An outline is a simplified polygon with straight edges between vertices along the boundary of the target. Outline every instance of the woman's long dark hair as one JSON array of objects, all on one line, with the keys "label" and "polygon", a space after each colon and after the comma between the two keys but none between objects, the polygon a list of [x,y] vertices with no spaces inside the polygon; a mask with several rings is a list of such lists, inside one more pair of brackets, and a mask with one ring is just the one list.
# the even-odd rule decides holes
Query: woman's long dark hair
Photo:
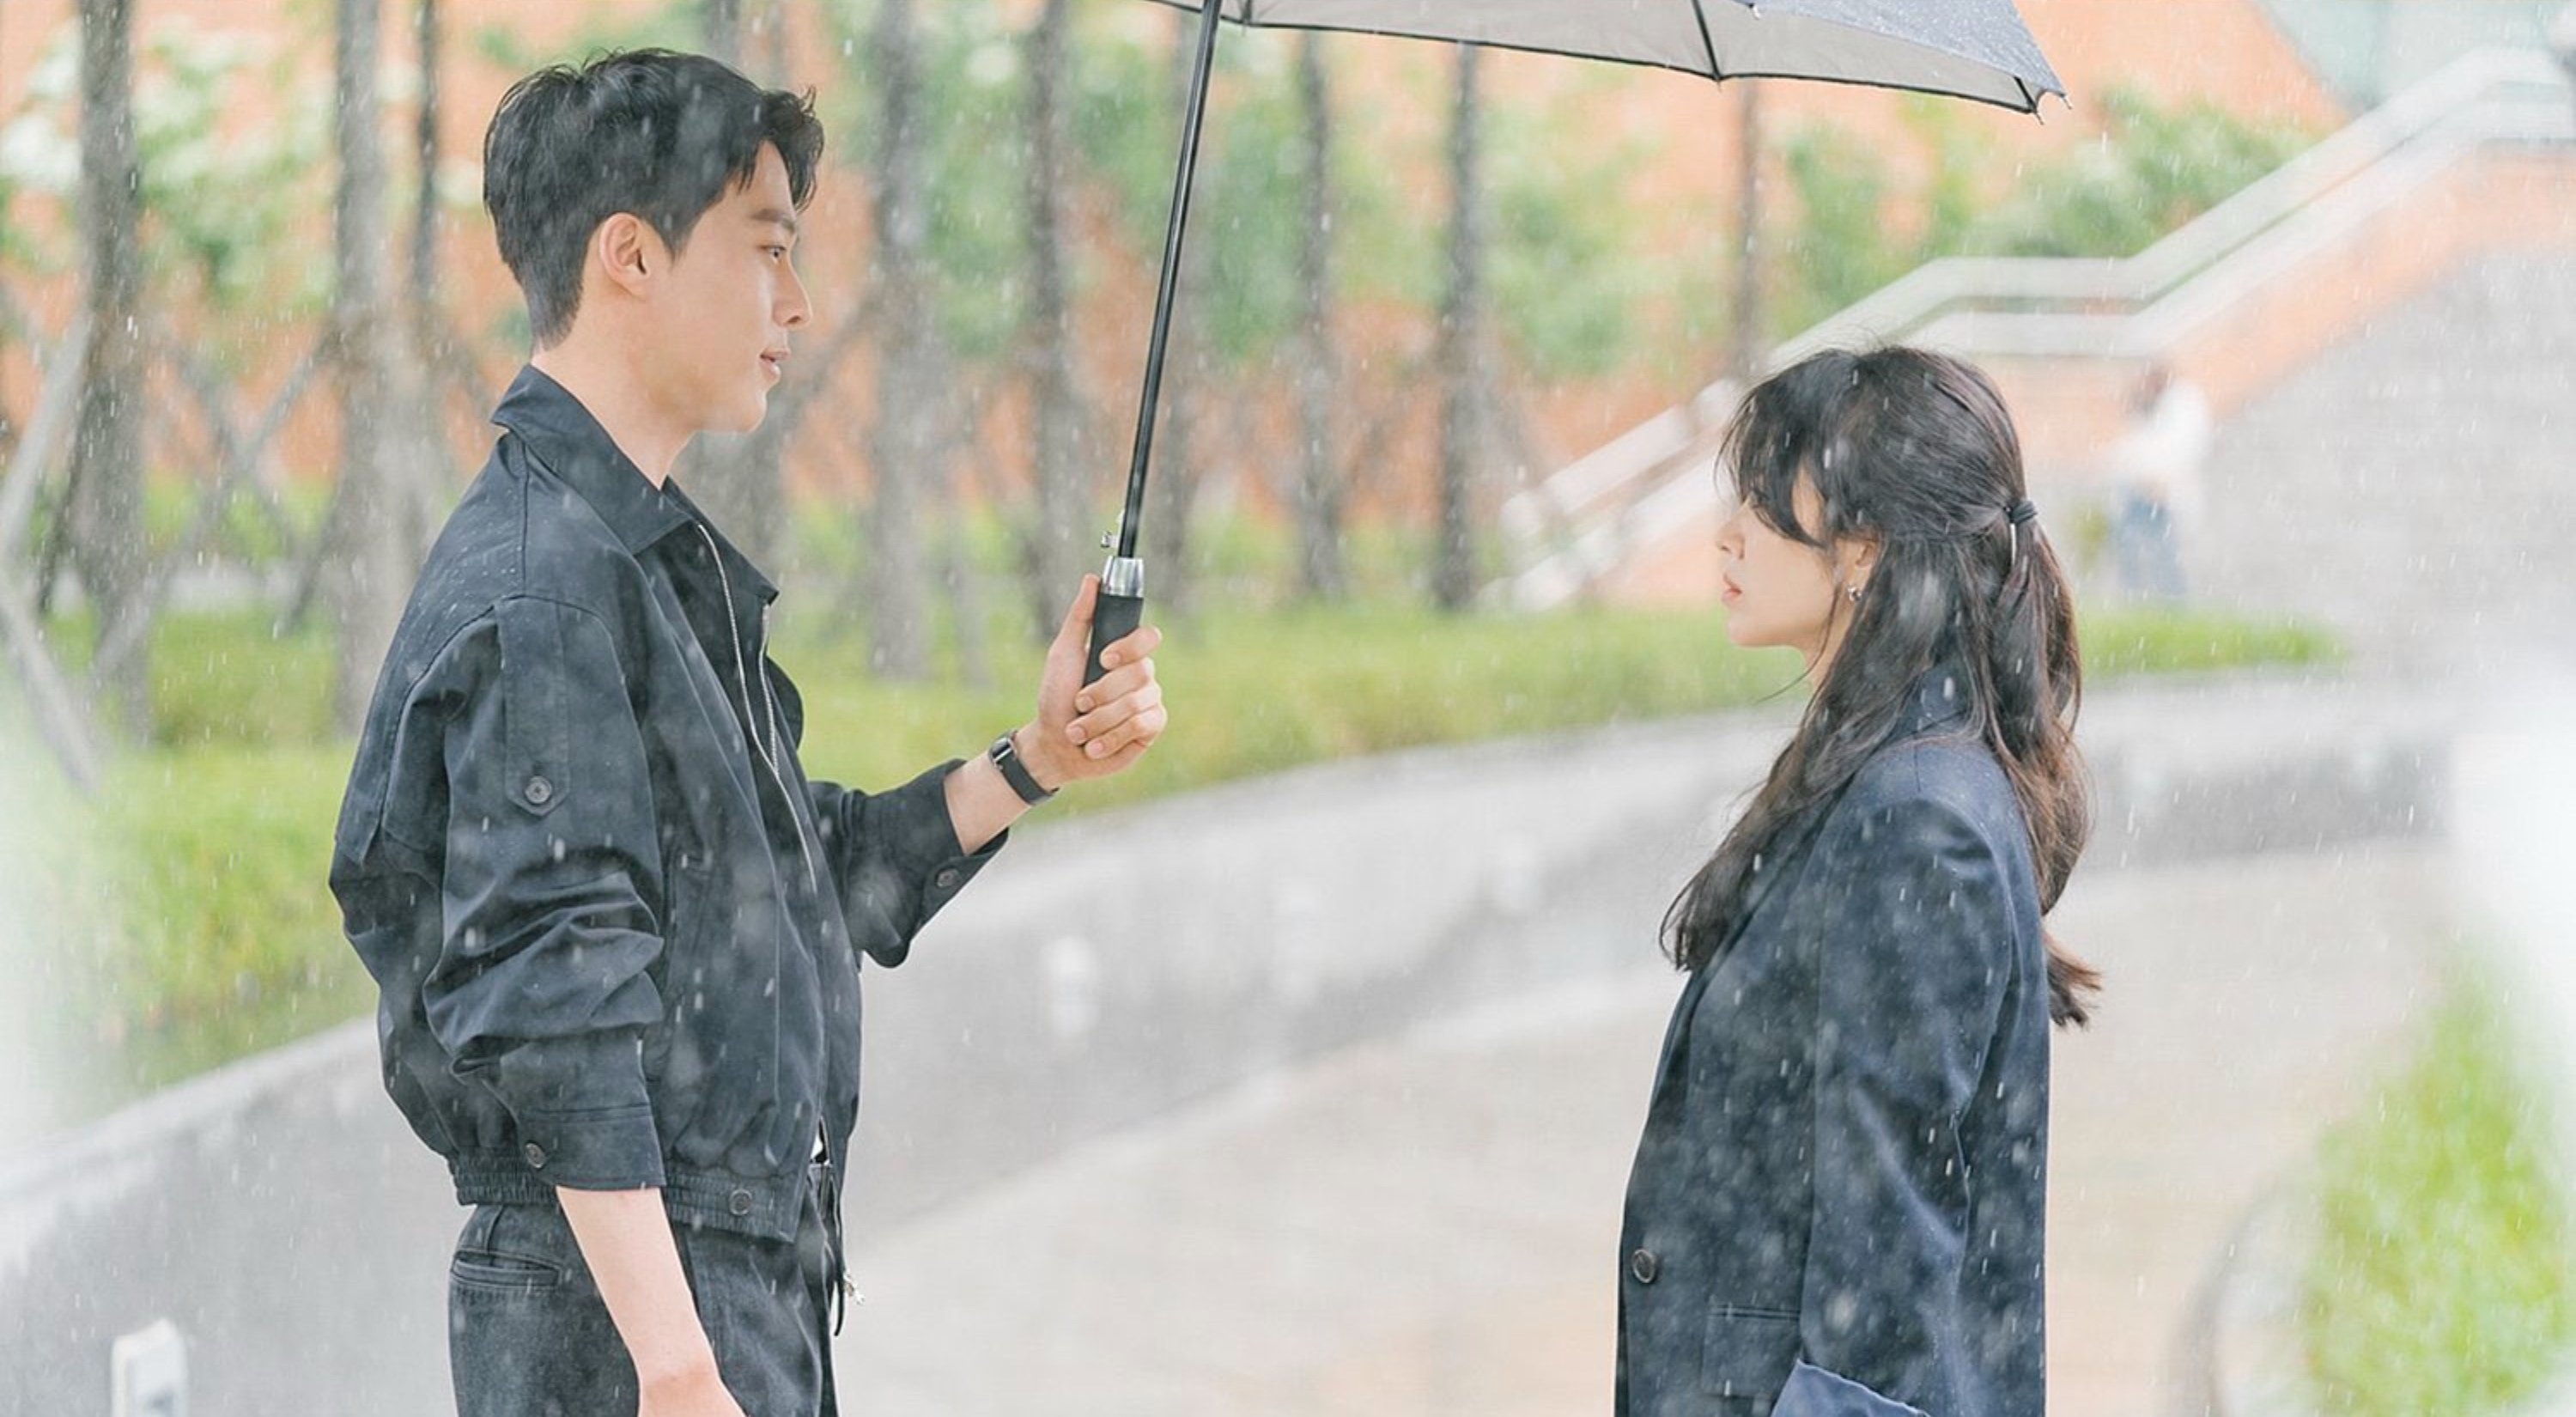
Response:
[{"label": "woman's long dark hair", "polygon": [[[2013,516],[2027,494],[2018,438],[1998,390],[1974,366],[1922,350],[1894,347],[1867,352],[1824,351],[1766,380],[1749,394],[1726,436],[1721,464],[1746,506],[1777,532],[1827,555],[1840,537],[1874,538],[1878,561],[1856,602],[1836,594],[1833,614],[1851,619],[1795,734],[1731,831],[1666,912],[1664,948],[1684,970],[1708,967],[1734,933],[1759,873],[1847,787],[1866,760],[1900,731],[1917,682],[1939,662],[1961,668],[1970,718],[2003,766],[2028,821],[2043,914],[2054,907],[2090,832],[2089,794],[2071,733],[2080,706],[2081,670],[2070,589],[2038,522]],[[2046,936],[2052,1019],[2083,1024],[2099,975]],[[1795,493],[1802,477],[1811,483],[1822,511],[1815,527],[1800,524]]]}]

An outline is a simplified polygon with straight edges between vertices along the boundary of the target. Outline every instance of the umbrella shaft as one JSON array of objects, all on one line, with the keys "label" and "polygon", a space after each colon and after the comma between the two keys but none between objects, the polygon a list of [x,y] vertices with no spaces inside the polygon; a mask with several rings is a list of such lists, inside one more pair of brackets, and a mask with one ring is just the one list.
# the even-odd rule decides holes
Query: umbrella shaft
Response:
[{"label": "umbrella shaft", "polygon": [[1136,557],[1152,443],[1188,211],[1214,53],[1221,0],[1204,0],[1197,42],[1196,61],[1187,98],[1181,151],[1171,206],[1129,478],[1116,548],[1119,558]]}]

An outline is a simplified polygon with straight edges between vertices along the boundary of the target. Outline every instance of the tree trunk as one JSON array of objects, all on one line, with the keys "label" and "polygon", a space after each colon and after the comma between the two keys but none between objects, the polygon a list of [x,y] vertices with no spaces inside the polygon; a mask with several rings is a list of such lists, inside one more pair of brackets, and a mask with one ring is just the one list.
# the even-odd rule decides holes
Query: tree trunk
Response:
[{"label": "tree trunk", "polygon": [[948,361],[932,307],[927,254],[929,211],[925,190],[920,66],[912,0],[881,0],[869,36],[881,99],[870,197],[875,243],[870,291],[882,335],[876,372],[876,414],[867,443],[874,492],[864,520],[865,576],[873,669],[890,679],[921,680],[931,673],[929,586],[922,504],[946,478],[947,443],[942,412],[947,400]]},{"label": "tree trunk", "polygon": [[1448,153],[1454,208],[1448,236],[1448,284],[1441,310],[1436,360],[1442,387],[1438,475],[1438,523],[1432,581],[1434,603],[1443,611],[1460,612],[1472,605],[1478,579],[1474,520],[1475,468],[1485,449],[1485,417],[1491,400],[1484,389],[1482,311],[1486,238],[1481,189],[1481,108],[1478,81],[1478,49],[1462,45],[1459,58]]},{"label": "tree trunk", "polygon": [[[752,560],[774,568],[786,541],[787,513],[784,467],[785,436],[774,417],[750,434],[701,434],[689,445],[675,472],[687,492]],[[783,25],[774,10],[765,10],[757,22],[747,25],[744,0],[702,0],[701,21],[709,54],[737,67],[762,84],[780,84],[784,77]],[[773,40],[755,57],[746,46],[746,39],[757,29]],[[779,404],[778,392],[772,391],[771,406]]]},{"label": "tree trunk", "polygon": [[743,60],[743,0],[703,0],[700,19],[703,42],[707,55],[739,68]]},{"label": "tree trunk", "polygon": [[[1190,555],[1193,517],[1203,477],[1201,406],[1211,372],[1210,353],[1195,314],[1195,296],[1206,292],[1214,245],[1205,237],[1184,243],[1168,339],[1166,377],[1160,389],[1159,427],[1153,445],[1156,456],[1149,481],[1144,542],[1152,592],[1169,612],[1186,611],[1194,589]],[[1175,14],[1174,78],[1175,133],[1187,117],[1187,102],[1196,62],[1195,36],[1201,20],[1194,11]]]},{"label": "tree trunk", "polygon": [[332,612],[339,646],[334,715],[345,731],[360,726],[416,568],[417,549],[403,528],[404,439],[396,419],[386,415],[396,388],[387,275],[390,237],[386,200],[388,173],[379,133],[380,7],[372,0],[337,0],[335,7],[335,138],[340,177],[335,206],[335,295],[332,313],[334,349],[341,373],[342,468],[327,524],[321,587]]},{"label": "tree trunk", "polygon": [[1063,607],[1089,562],[1095,509],[1091,504],[1086,419],[1074,360],[1067,188],[1071,182],[1068,95],[1070,0],[1047,0],[1028,38],[1028,81],[1030,328],[1026,355],[1031,384],[1035,517],[1024,529],[1022,567],[1038,642],[1051,638]]},{"label": "tree trunk", "polygon": [[[145,608],[140,594],[148,570],[143,532],[144,472],[142,438],[146,373],[142,339],[139,171],[132,101],[131,0],[82,0],[80,11],[81,80],[79,226],[85,254],[88,339],[71,451],[65,549],[86,593],[96,607],[102,643],[120,633]],[[148,653],[136,653],[100,687],[103,708],[121,726],[140,735],[150,728]]]},{"label": "tree trunk", "polygon": [[417,556],[425,554],[445,516],[449,478],[439,475],[449,459],[439,396],[444,343],[450,338],[439,292],[437,264],[441,217],[436,183],[443,150],[439,136],[444,68],[440,0],[418,0],[415,28],[419,93],[415,127],[416,182],[409,243],[406,340],[393,375],[397,406],[405,413],[406,465],[413,474],[403,479],[405,516],[402,530]]},{"label": "tree trunk", "polygon": [[1737,172],[1740,247],[1738,255],[1733,368],[1739,379],[1748,387],[1760,376],[1769,347],[1762,296],[1762,263],[1760,179],[1762,136],[1759,87],[1755,80],[1731,80],[1739,91],[1739,163]]},{"label": "tree trunk", "polygon": [[1302,113],[1303,205],[1297,270],[1303,316],[1295,346],[1295,383],[1301,450],[1294,504],[1300,544],[1300,589],[1309,599],[1336,600],[1348,591],[1341,528],[1346,488],[1338,464],[1333,404],[1340,378],[1338,349],[1333,330],[1332,268],[1332,112],[1320,36],[1308,31],[1299,40],[1297,77]]}]

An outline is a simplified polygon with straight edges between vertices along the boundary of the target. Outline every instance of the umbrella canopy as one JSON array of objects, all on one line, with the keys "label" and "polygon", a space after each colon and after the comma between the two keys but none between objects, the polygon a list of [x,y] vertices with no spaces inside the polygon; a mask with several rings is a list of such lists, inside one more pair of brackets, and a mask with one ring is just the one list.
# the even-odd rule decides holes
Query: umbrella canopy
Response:
[{"label": "umbrella canopy", "polygon": [[1178,266],[1219,18],[1252,27],[1343,31],[1471,44],[1665,68],[1713,78],[1796,78],[1943,94],[2035,114],[2042,95],[2065,91],[2008,0],[1530,0],[1157,0],[1201,16],[1125,503],[1098,599],[1088,675],[1100,677],[1099,651],[1136,625],[1142,615],[1143,567],[1136,553]]},{"label": "umbrella canopy", "polygon": [[[2009,0],[1645,0],[1219,0],[1221,17],[1247,26],[1347,31],[1468,43],[1673,69],[1713,79],[1756,77],[1796,78],[1938,93],[2034,113],[2042,95],[2065,92]],[[1196,12],[1199,0],[1158,0]]]}]

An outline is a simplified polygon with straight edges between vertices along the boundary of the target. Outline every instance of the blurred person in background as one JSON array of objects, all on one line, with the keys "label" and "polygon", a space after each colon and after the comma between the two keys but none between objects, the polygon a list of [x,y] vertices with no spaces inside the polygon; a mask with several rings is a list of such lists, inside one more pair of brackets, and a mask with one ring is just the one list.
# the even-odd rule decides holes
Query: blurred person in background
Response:
[{"label": "blurred person in background", "polygon": [[2180,543],[2199,516],[2202,468],[2214,436],[2214,420],[2206,395],[2195,385],[2159,363],[2143,376],[2133,391],[2125,428],[2106,456],[2106,480],[2112,496],[2112,543],[2120,589],[2131,599],[2164,604],[2179,603],[2186,595]]},{"label": "blurred person in background", "polygon": [[2084,846],[2090,816],[2073,735],[2081,674],[2069,587],[2027,496],[2017,436],[1996,388],[1972,366],[1909,348],[1814,355],[1753,389],[1728,433],[1723,460],[1736,500],[1720,534],[1727,633],[1736,644],[1798,649],[1813,693],[1801,722],[1746,809],[1666,914],[1663,945],[1688,976],[1669,1025],[1627,1194],[1622,1240],[1616,1409],[1625,1417],[2035,1417],[2044,1410],[2043,1262],[2051,1025],[2083,1022],[2095,975],[2051,940],[2044,924]]},{"label": "blurred person in background", "polygon": [[767,652],[773,587],[668,475],[697,432],[752,430],[810,312],[792,256],[824,138],[809,97],[763,89],[713,59],[644,50],[531,74],[504,97],[486,138],[485,191],[501,254],[526,296],[537,349],[495,411],[499,442],[431,551],[383,669],[344,799],[330,876],[351,940],[379,984],[384,1082],[422,1140],[447,1159],[467,1219],[448,1276],[451,1365],[463,1417],[810,1417],[835,1411],[828,1317],[845,1298],[838,1196],[859,1101],[861,952],[883,966],[901,962],[915,933],[993,857],[1015,819],[1061,786],[1130,767],[1164,730],[1149,627],[1109,648],[1107,678],[1082,684],[1095,584],[1087,578],[1046,658],[1033,718],[977,754],[876,794],[808,780],[800,764],[802,700]]}]

